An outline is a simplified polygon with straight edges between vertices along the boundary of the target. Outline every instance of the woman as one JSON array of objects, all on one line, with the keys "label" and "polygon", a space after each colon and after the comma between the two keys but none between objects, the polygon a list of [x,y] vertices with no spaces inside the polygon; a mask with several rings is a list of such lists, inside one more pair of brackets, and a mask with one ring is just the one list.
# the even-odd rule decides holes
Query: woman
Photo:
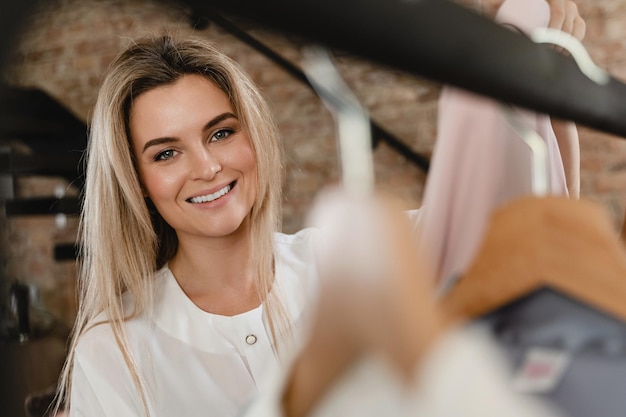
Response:
[{"label": "woman", "polygon": [[210,44],[194,39],[178,40],[167,36],[137,41],[113,62],[101,86],[91,127],[81,223],[80,305],[70,353],[62,379],[71,415],[105,416],[138,415],[209,415],[231,416],[261,388],[267,370],[275,367],[281,350],[286,350],[299,326],[304,300],[315,273],[311,267],[310,229],[290,236],[279,233],[282,168],[278,132],[268,105],[240,67]]},{"label": "woman", "polygon": [[[210,44],[195,39],[177,40],[167,36],[141,40],[122,53],[112,64],[102,84],[91,126],[81,224],[80,304],[70,352],[62,378],[61,399],[67,398],[71,416],[234,416],[260,392],[273,392],[269,376],[293,350],[293,341],[303,342],[301,335],[308,320],[304,307],[318,285],[314,254],[314,229],[305,229],[293,235],[278,233],[282,168],[278,132],[269,108],[248,76],[232,61]],[[299,415],[317,401],[330,376],[315,373],[344,369],[318,365],[324,363],[324,347],[296,360],[286,402],[303,409],[286,415]],[[345,317],[333,316],[327,319],[343,318],[346,324],[362,322],[358,309],[347,307]],[[350,362],[353,350],[343,351],[337,350],[339,365]],[[365,303],[365,312],[376,317],[380,313]],[[322,305],[342,305],[343,300],[326,300]],[[422,319],[431,313],[426,302]]]}]

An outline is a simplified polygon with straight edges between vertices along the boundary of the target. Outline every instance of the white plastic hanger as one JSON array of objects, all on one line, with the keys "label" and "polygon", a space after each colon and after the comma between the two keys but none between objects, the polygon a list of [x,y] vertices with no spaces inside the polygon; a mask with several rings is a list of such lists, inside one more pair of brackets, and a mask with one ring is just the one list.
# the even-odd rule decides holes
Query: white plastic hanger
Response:
[{"label": "white plastic hanger", "polygon": [[[536,196],[543,196],[549,194],[550,180],[549,164],[547,152],[547,145],[540,135],[524,123],[522,119],[514,113],[513,107],[502,104],[502,112],[511,128],[530,150],[531,154],[531,183],[532,193]],[[597,66],[592,60],[587,51],[580,41],[571,35],[558,29],[548,28],[537,28],[531,32],[530,37],[535,43],[548,43],[560,46],[569,52],[582,72],[591,80],[600,85],[606,85],[610,80],[609,74]]]},{"label": "white plastic hanger", "polygon": [[605,85],[609,83],[610,79],[610,75],[594,63],[591,58],[586,49],[580,41],[571,35],[558,29],[548,28],[536,28],[530,34],[530,39],[536,43],[548,43],[560,46],[568,51],[577,64],[580,70],[591,80],[600,85]]},{"label": "white plastic hanger", "polygon": [[303,71],[319,96],[335,118],[338,135],[338,152],[340,160],[342,179],[342,183],[346,191],[359,194],[365,194],[371,192],[374,187],[374,174],[370,120],[368,115],[356,97],[341,77],[325,49],[318,47],[309,47],[304,50],[302,63]]},{"label": "white plastic hanger", "polygon": [[[542,196],[550,194],[550,178],[548,154],[547,144],[541,136],[527,125],[511,106],[501,104],[502,113],[513,131],[522,141],[530,151],[531,156],[530,160],[531,182],[530,186],[532,194],[536,196]],[[519,158],[517,151],[515,155],[511,155],[512,159]],[[507,161],[515,163],[519,161],[517,161]]]}]

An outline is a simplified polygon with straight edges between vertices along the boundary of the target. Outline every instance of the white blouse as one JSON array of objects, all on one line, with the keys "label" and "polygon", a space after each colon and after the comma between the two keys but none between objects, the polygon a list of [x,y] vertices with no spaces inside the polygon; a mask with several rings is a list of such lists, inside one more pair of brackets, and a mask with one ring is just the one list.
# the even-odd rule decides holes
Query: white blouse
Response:
[{"label": "white blouse", "polygon": [[[224,316],[208,313],[197,307],[183,292],[169,268],[165,266],[155,274],[156,302],[152,318],[142,315],[126,322],[125,327],[131,352],[141,375],[148,387],[148,408],[151,416],[213,416],[226,417],[233,416],[261,390],[266,386],[269,375],[279,366],[271,339],[271,333],[263,313],[263,305],[252,310],[235,316]],[[109,325],[101,324],[90,329],[81,338],[77,346],[72,379],[70,416],[113,416],[117,417],[145,415],[141,399]],[[301,339],[305,321],[304,308],[317,292],[317,274],[314,266],[313,241],[315,230],[308,228],[292,235],[279,233],[275,234],[276,274],[272,292],[278,292],[292,322],[295,340]]]}]

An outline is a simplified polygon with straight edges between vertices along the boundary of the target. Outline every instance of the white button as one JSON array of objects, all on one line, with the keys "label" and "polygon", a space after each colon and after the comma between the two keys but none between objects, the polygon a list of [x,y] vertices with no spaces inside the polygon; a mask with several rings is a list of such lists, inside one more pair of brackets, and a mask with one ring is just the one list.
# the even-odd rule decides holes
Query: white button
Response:
[{"label": "white button", "polygon": [[256,343],[257,339],[257,338],[255,335],[251,334],[245,337],[247,338],[245,339],[247,344],[252,345]]}]

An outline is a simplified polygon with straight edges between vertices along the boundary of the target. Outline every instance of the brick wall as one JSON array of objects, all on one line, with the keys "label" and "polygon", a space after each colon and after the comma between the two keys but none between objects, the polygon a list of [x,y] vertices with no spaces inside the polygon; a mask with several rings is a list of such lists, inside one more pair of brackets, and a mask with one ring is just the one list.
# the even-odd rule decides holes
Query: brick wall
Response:
[{"label": "brick wall", "polygon": [[[187,11],[159,2],[144,0],[55,0],[44,2],[31,17],[15,50],[13,63],[4,76],[10,83],[42,88],[84,121],[88,120],[102,73],[112,57],[135,37],[165,30],[180,34],[193,33],[219,42],[224,50],[248,70],[270,100],[279,120],[287,155],[287,183],[285,189],[285,231],[293,231],[301,227],[303,217],[319,187],[338,179],[333,119],[323,105],[311,91],[254,50],[213,24],[198,32],[191,27]],[[417,152],[427,155],[431,152],[436,132],[436,113],[439,85],[346,56],[339,56],[338,63],[343,75],[367,108],[374,120]],[[55,243],[73,241],[77,223],[71,217],[66,226],[58,225],[52,216],[3,218],[4,241],[10,242],[6,272],[9,277],[32,283],[40,289],[42,304],[69,322],[73,314],[73,294],[74,262],[54,262],[50,253]],[[582,127],[581,132],[582,169],[582,195],[607,207],[617,228],[621,226],[626,199],[626,141]],[[626,4],[621,0],[578,0],[581,12],[587,20],[588,32],[585,44],[596,62],[618,77],[626,78]],[[419,206],[425,179],[425,173],[382,144],[375,152],[376,176],[379,185],[404,199],[408,206]],[[51,195],[58,186],[73,192],[64,180],[33,177],[19,179],[16,190],[17,196]],[[301,54],[297,44],[279,35],[247,27],[253,35],[296,64]],[[483,0],[481,6],[485,13],[492,13],[501,0]]]}]

